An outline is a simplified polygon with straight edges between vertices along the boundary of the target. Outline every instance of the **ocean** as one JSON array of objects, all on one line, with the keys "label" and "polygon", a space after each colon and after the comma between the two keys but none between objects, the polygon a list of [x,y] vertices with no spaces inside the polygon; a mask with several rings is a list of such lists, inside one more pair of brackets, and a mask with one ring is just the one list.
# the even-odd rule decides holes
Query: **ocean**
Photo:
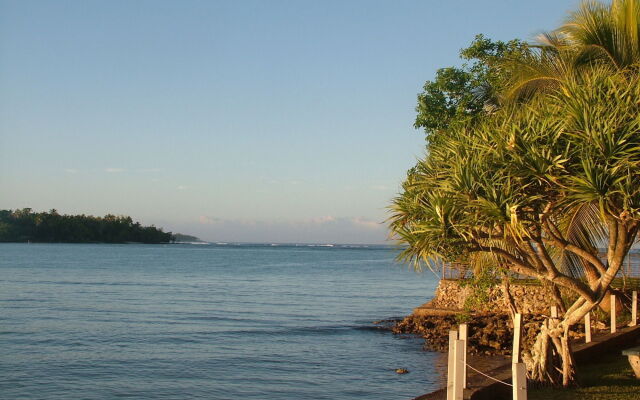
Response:
[{"label": "ocean", "polygon": [[[381,246],[343,246],[204,244],[137,245],[77,244],[0,244],[0,399],[318,399],[409,399],[440,387],[446,368],[442,354],[424,351],[422,338],[395,335],[378,327],[374,321],[403,316],[432,296],[438,280],[429,272],[419,274],[394,260],[396,250]],[[409,374],[396,375],[395,368],[408,368]]]}]

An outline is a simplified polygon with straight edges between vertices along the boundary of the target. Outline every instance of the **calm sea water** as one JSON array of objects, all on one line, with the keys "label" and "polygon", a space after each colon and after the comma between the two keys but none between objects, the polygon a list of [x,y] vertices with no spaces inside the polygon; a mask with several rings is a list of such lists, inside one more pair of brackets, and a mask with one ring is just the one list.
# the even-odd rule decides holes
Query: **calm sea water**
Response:
[{"label": "calm sea water", "polygon": [[[126,397],[140,399],[407,399],[437,388],[442,380],[443,364],[442,355],[423,351],[421,339],[395,336],[386,331],[373,329],[372,321],[405,315],[432,295],[436,281],[430,273],[418,274],[394,262],[394,250],[379,247],[359,248],[281,246],[0,244],[0,399],[106,399]],[[394,368],[409,368],[410,374],[397,375]]]}]

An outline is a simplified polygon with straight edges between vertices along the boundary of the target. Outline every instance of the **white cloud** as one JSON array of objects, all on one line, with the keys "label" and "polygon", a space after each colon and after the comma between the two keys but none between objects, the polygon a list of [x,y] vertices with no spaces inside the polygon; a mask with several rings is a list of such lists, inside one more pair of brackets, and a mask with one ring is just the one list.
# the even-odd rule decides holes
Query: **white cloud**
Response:
[{"label": "white cloud", "polygon": [[198,219],[199,223],[205,225],[207,225],[222,224],[226,221],[220,218],[208,216],[200,216]]},{"label": "white cloud", "polygon": [[380,191],[386,191],[391,189],[389,186],[385,185],[374,185],[370,186],[370,189]]},{"label": "white cloud", "polygon": [[118,168],[108,167],[110,168],[105,168],[105,170],[104,171],[108,173],[120,173],[125,171],[126,170],[122,168]]},{"label": "white cloud", "polygon": [[183,191],[184,190],[188,189],[188,186],[183,185],[179,185],[178,187],[177,185],[177,190]]},{"label": "white cloud", "polygon": [[266,183],[273,185],[293,185],[291,186],[301,185],[305,183],[305,181],[304,180],[292,179],[269,179],[265,181],[267,182]]},{"label": "white cloud", "polygon": [[336,221],[336,217],[332,216],[322,216],[320,217],[315,217],[305,221],[301,221],[302,223],[309,222],[307,223],[318,224],[323,224],[332,222]]},{"label": "white cloud", "polygon": [[370,229],[380,229],[383,225],[379,222],[378,222],[361,217],[355,217],[357,218],[352,218],[350,221],[354,224],[358,226],[364,227]]},{"label": "white cloud", "polygon": [[66,173],[73,174],[77,174],[79,171],[76,169],[72,168],[68,168],[64,170]]},{"label": "white cloud", "polygon": [[203,215],[198,218],[198,228],[193,228],[195,233],[204,239],[215,241],[247,241],[281,243],[381,243],[385,242],[387,235],[386,225],[364,217],[348,217],[322,216],[310,218],[293,220],[279,219],[275,220],[237,219]]}]

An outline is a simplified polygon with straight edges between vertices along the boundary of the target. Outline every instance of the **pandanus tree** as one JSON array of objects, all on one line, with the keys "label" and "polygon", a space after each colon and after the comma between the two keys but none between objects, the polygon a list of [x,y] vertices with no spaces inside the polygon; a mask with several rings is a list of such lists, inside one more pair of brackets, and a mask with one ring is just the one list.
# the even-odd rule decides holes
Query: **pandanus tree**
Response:
[{"label": "pandanus tree", "polygon": [[[640,63],[640,0],[613,0],[609,5],[594,1],[584,1],[575,12],[570,13],[564,24],[554,31],[539,36],[537,44],[529,47],[516,58],[511,58],[504,63],[511,72],[508,81],[502,91],[502,100],[507,103],[514,101],[524,101],[539,92],[559,90],[569,81],[579,81],[597,65],[613,72],[624,72],[630,74],[637,74]],[[581,260],[571,255],[565,258],[565,262],[573,264],[573,268],[583,269],[586,279],[590,282],[596,281],[597,277],[587,265],[585,269],[580,264]],[[586,235],[580,230],[574,230],[570,238],[586,246],[594,244],[592,235]],[[609,296],[603,299],[600,305],[605,311],[609,311]],[[592,226],[588,230],[598,230]]]},{"label": "pandanus tree", "polygon": [[[533,380],[570,385],[575,378],[568,333],[570,328],[601,302],[636,239],[640,223],[640,76],[595,66],[584,71],[579,79],[567,79],[560,89],[537,94],[527,102],[506,106],[472,123],[441,131],[429,141],[427,154],[409,174],[401,194],[392,205],[391,230],[405,247],[401,257],[418,264],[437,259],[448,261],[466,261],[478,268],[491,266],[505,274],[532,277],[549,285],[561,303],[560,292],[574,295],[561,319],[548,320],[543,324],[535,344],[524,356],[530,376]],[[606,246],[606,258],[601,260],[597,246],[601,243]],[[583,280],[583,272],[587,270],[593,279]],[[579,264],[566,263],[567,257],[579,260]]]},{"label": "pandanus tree", "polygon": [[[405,247],[401,257],[416,264],[434,265],[431,260],[467,261],[473,269],[492,268],[506,277],[517,275],[535,278],[547,285],[564,311],[562,318],[544,321],[534,346],[523,354],[530,378],[542,382],[572,384],[575,375],[568,336],[569,329],[603,301],[637,236],[640,223],[640,79],[638,73],[640,58],[640,8],[636,0],[614,0],[610,7],[594,2],[584,2],[558,30],[544,36],[539,46],[520,47],[515,57],[508,57],[496,71],[506,74],[493,81],[505,86],[491,89],[498,94],[490,110],[428,132],[427,155],[409,172],[401,194],[392,204],[391,232]],[[599,247],[605,247],[605,258],[600,258]]]}]

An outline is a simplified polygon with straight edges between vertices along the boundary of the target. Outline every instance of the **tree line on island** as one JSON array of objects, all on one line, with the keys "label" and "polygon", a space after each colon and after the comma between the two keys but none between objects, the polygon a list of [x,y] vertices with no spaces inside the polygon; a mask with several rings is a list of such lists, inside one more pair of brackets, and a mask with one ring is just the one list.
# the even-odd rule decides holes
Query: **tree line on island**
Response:
[{"label": "tree line on island", "polygon": [[408,172],[401,194],[393,201],[390,221],[393,235],[404,247],[402,258],[419,268],[443,265],[442,261],[464,266],[478,277],[491,273],[497,284],[521,277],[535,278],[548,288],[562,312],[561,318],[547,318],[539,327],[539,335],[533,347],[522,352],[532,382],[568,385],[575,384],[575,369],[569,337],[570,328],[580,322],[586,314],[599,307],[607,310],[611,283],[620,270],[640,231],[640,0],[614,0],[608,4],[588,0],[569,15],[563,26],[540,36],[534,44],[518,40],[496,42],[479,35],[461,55],[466,65],[440,69],[418,97],[416,127],[425,130],[427,142],[426,155]]},{"label": "tree line on island", "polygon": [[12,210],[0,210],[0,242],[21,242],[84,243],[124,243],[131,242],[153,244],[175,242],[177,234],[172,234],[154,226],[143,226],[138,222],[134,222],[130,216],[118,216],[109,214],[101,217],[82,215],[67,215],[59,214],[54,208],[48,212],[35,212],[30,208]]}]

